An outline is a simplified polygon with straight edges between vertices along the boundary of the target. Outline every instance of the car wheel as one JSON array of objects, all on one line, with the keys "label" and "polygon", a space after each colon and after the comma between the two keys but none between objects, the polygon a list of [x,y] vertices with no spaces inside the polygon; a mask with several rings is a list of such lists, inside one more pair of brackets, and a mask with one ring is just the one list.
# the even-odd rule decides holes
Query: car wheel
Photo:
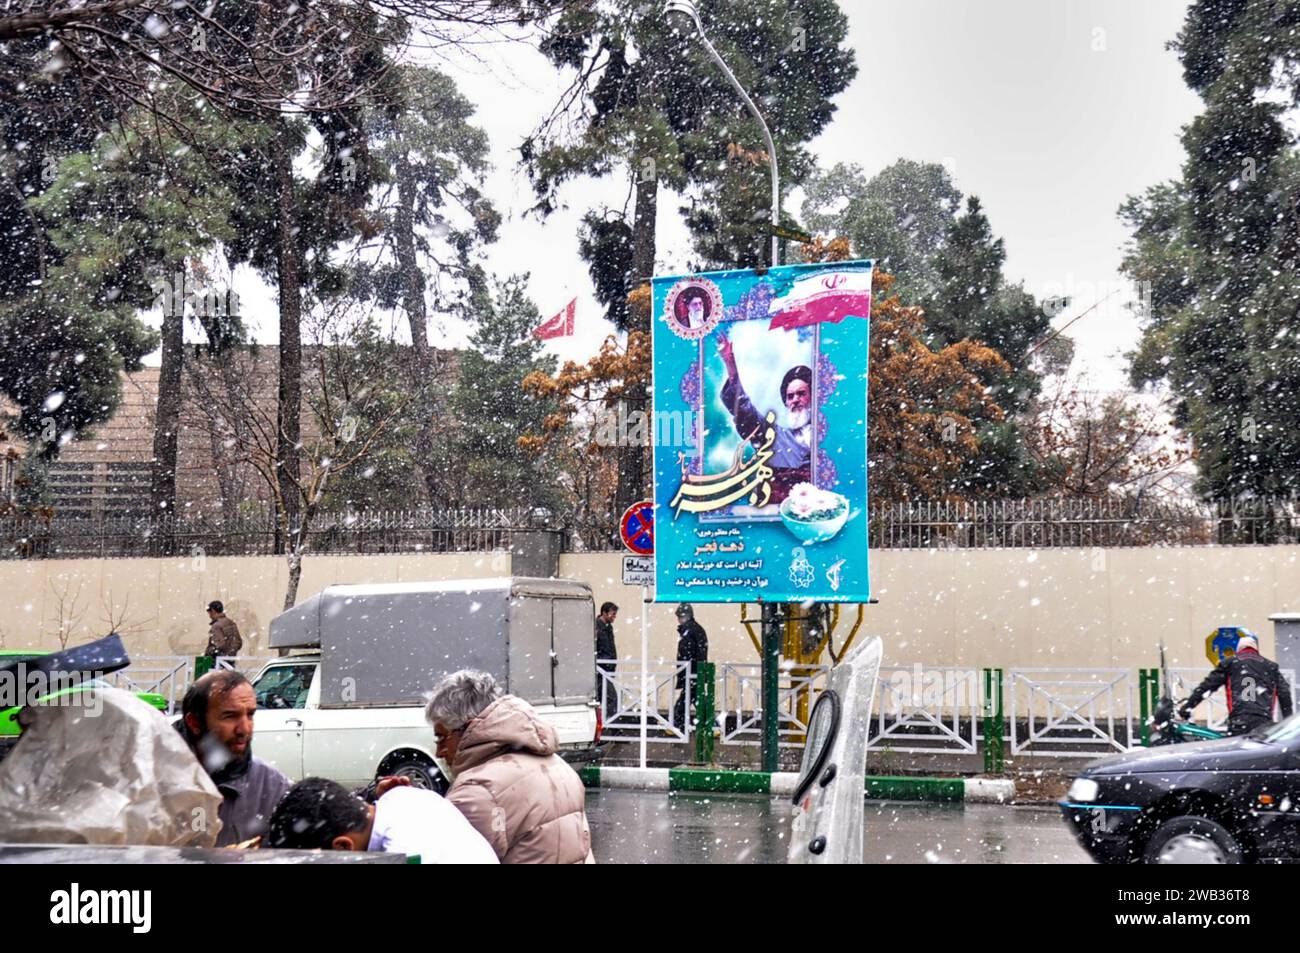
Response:
[{"label": "car wheel", "polygon": [[1242,849],[1236,838],[1224,827],[1215,821],[1200,816],[1181,816],[1166,821],[1157,828],[1147,842],[1143,858],[1146,864],[1239,864],[1243,862]]},{"label": "car wheel", "polygon": [[434,791],[444,795],[450,786],[437,766],[421,759],[409,758],[380,769],[379,776],[395,776],[409,778],[412,787]]}]

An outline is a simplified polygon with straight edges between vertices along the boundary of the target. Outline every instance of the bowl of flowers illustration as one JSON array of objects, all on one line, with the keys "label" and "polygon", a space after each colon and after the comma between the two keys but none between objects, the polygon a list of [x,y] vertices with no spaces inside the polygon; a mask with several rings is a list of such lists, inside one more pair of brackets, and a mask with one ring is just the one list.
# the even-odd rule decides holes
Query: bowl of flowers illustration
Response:
[{"label": "bowl of flowers illustration", "polygon": [[780,516],[788,530],[803,543],[810,544],[831,540],[841,529],[849,517],[849,504],[847,498],[840,494],[819,488],[808,482],[803,482],[795,485],[779,507]]}]

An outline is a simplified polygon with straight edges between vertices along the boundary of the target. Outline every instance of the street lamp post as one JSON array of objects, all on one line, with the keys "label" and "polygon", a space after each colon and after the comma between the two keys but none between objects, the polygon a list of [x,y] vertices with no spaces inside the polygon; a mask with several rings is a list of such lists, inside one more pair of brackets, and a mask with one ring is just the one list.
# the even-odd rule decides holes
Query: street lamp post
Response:
[{"label": "street lamp post", "polygon": [[[761,128],[769,155],[771,183],[771,266],[779,266],[779,238],[775,230],[779,223],[780,195],[777,156],[775,145],[766,121],[751,98],[706,37],[694,0],[667,0],[663,13],[670,28],[684,35],[694,30],[713,61],[729,81]],[[785,611],[783,605],[765,602],[762,606],[762,650],[761,669],[763,722],[762,745],[762,767],[765,772],[777,771],[779,758],[779,667]],[[712,725],[704,729],[712,731]]]},{"label": "street lamp post", "polygon": [[[684,35],[693,30],[714,62],[729,81],[761,128],[769,155],[771,186],[771,225],[773,229],[779,224],[780,195],[777,156],[774,141],[764,118],[751,98],[713,46],[704,31],[694,0],[669,0],[665,3],[664,16],[670,28]],[[774,230],[771,238],[771,266],[779,266],[779,240]]]}]

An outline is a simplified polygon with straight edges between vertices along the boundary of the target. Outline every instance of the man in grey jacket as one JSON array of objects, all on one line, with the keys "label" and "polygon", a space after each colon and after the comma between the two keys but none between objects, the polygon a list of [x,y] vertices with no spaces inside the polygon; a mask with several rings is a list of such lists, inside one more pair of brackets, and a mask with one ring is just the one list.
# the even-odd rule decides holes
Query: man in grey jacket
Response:
[{"label": "man in grey jacket", "polygon": [[252,755],[253,717],[257,707],[256,697],[247,678],[237,671],[221,670],[208,673],[191,684],[182,701],[182,717],[176,726],[224,798],[217,814],[222,824],[216,843],[218,847],[236,844],[265,833],[274,809],[293,784],[281,771]]}]

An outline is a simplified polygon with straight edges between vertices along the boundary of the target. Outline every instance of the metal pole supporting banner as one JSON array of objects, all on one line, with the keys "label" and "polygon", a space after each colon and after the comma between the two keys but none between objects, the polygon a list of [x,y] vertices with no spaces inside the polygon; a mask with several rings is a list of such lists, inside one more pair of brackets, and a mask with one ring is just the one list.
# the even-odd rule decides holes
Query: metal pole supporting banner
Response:
[{"label": "metal pole supporting banner", "polygon": [[642,586],[641,638],[641,688],[640,711],[640,768],[645,769],[647,764],[648,708],[650,695],[648,665],[649,656],[648,637],[649,630],[648,621],[649,607],[651,603],[648,586]]}]

